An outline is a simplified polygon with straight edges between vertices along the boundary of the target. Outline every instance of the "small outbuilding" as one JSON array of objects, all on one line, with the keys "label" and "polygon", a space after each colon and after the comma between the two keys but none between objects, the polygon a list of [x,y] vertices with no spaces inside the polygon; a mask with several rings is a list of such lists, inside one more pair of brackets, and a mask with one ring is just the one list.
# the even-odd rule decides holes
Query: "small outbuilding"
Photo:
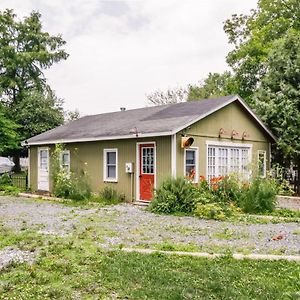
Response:
[{"label": "small outbuilding", "polygon": [[210,181],[213,177],[223,176],[234,172],[248,180],[253,172],[257,172],[264,177],[270,167],[271,144],[277,141],[271,132],[239,96],[227,96],[219,98],[195,101],[129,110],[123,110],[117,112],[86,116],[31,138],[24,142],[29,148],[29,183],[31,190],[52,191],[51,170],[51,154],[56,144],[64,144],[66,149],[62,154],[61,160],[64,167],[73,172],[79,172],[86,171],[93,191],[97,192],[105,186],[110,185],[118,191],[125,194],[128,200],[138,200],[151,201],[154,189],[168,176],[185,176],[196,182],[203,177]]}]

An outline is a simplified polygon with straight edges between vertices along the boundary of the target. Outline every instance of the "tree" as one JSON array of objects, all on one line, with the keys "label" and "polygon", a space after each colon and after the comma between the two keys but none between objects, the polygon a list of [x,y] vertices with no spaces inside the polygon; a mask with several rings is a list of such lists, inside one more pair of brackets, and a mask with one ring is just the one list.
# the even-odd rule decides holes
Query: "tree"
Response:
[{"label": "tree", "polygon": [[167,104],[178,103],[186,101],[186,99],[188,92],[185,88],[179,88],[169,89],[165,92],[158,90],[152,93],[153,94],[146,95],[149,104],[152,105],[163,105]]},{"label": "tree", "polygon": [[80,118],[80,113],[78,109],[74,109],[76,110],[70,111],[65,112],[65,123],[67,123],[71,122]]},{"label": "tree", "polygon": [[0,103],[0,154],[2,154],[9,150],[13,149],[17,146],[18,136],[16,130],[18,126],[13,122],[5,116],[5,112],[3,107]]},{"label": "tree", "polygon": [[[256,95],[256,110],[263,119],[272,129],[278,137],[278,148],[283,153],[285,158],[290,158],[298,165],[298,175],[300,171],[300,82],[300,31],[290,29],[285,36],[273,44],[273,48],[271,51],[265,64],[267,72],[262,80],[261,85]],[[298,176],[298,181],[297,186],[298,194],[300,194],[300,181]]]},{"label": "tree", "polygon": [[233,94],[237,94],[237,89],[234,78],[230,72],[225,72],[221,74],[217,73],[209,73],[208,77],[199,85],[201,86],[193,85],[189,85],[188,97],[188,101],[193,100],[211,98]]},{"label": "tree", "polygon": [[[5,107],[9,118],[19,126],[19,135],[20,139],[26,138],[52,128],[62,123],[63,119],[62,109],[58,100],[47,84],[43,71],[61,60],[67,59],[68,55],[62,47],[66,44],[60,35],[53,36],[42,30],[41,15],[37,12],[33,12],[22,20],[18,20],[12,9],[0,12],[0,101]],[[16,168],[19,169],[18,158],[18,152],[21,146],[16,146],[14,149]]]},{"label": "tree", "polygon": [[234,45],[234,50],[229,53],[227,57],[227,61],[234,71],[239,94],[247,100],[250,105],[252,104],[252,95],[259,87],[261,81],[267,71],[265,63],[269,54],[273,47],[274,42],[284,36],[290,28],[300,30],[300,6],[298,0],[259,0],[257,9],[251,11],[250,15],[233,15],[232,18],[225,22],[224,29],[228,36],[230,43]]}]

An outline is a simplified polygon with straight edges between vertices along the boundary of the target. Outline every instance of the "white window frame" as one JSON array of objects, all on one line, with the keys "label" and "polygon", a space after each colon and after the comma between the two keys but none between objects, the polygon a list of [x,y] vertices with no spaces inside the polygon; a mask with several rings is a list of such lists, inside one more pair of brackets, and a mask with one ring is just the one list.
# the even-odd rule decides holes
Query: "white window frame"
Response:
[{"label": "white window frame", "polygon": [[186,152],[190,150],[194,151],[195,153],[195,176],[193,181],[194,183],[198,183],[199,179],[199,148],[197,147],[192,147],[188,148],[185,148],[184,151],[184,176],[186,176]]},{"label": "white window frame", "polygon": [[[118,149],[116,148],[108,148],[103,150],[103,178],[104,182],[118,182]],[[116,153],[116,177],[114,178],[109,178],[107,173],[107,153]]]},{"label": "white window frame", "polygon": [[[257,165],[258,175],[262,177],[262,178],[266,178],[267,168],[267,161],[266,152],[267,154],[266,150],[258,150],[257,153]],[[263,175],[259,174],[259,165],[260,159],[259,161],[260,155],[261,154],[263,154]]]},{"label": "white window frame", "polygon": [[[236,148],[240,149],[239,154],[239,173],[243,173],[242,166],[242,149],[248,149],[248,165],[251,165],[252,161],[252,144],[248,144],[236,143],[228,142],[210,141],[206,141],[206,176],[207,180],[209,176],[208,169],[208,148],[210,147],[215,148],[216,153],[215,154],[215,169],[216,175],[214,176],[220,176],[216,174],[220,173],[219,172],[219,165],[218,148],[227,148],[228,150],[228,157],[227,155],[228,163],[228,171],[231,170],[231,153],[230,149],[235,148],[236,150]],[[251,176],[251,170],[249,170],[248,174],[249,180]],[[227,173],[230,174],[230,172]]]},{"label": "white window frame", "polygon": [[63,156],[64,154],[68,154],[69,158],[69,162],[67,170],[67,173],[71,173],[70,172],[71,159],[70,150],[63,150],[60,155],[60,168],[63,169],[64,169],[63,164]]}]

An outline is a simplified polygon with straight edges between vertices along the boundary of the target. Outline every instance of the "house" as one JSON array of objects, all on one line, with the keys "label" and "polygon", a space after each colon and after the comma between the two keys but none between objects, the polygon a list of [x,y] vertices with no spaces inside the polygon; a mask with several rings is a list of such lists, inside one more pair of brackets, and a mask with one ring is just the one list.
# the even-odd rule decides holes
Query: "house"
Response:
[{"label": "house", "polygon": [[110,185],[120,192],[124,193],[127,199],[150,201],[154,189],[168,176],[190,176],[196,183],[201,175],[209,180],[214,177],[235,172],[249,179],[252,170],[265,177],[270,165],[270,154],[271,144],[276,142],[275,137],[239,96],[226,96],[220,98],[181,103],[94,115],[84,117],[31,138],[23,143],[28,146],[30,159],[29,176],[29,182],[31,190],[40,190],[51,191],[52,187],[51,174],[51,152],[56,144],[61,143],[65,145],[66,149],[63,153],[62,160],[64,167],[75,172],[85,169],[89,175],[91,188],[95,193],[106,185]]}]

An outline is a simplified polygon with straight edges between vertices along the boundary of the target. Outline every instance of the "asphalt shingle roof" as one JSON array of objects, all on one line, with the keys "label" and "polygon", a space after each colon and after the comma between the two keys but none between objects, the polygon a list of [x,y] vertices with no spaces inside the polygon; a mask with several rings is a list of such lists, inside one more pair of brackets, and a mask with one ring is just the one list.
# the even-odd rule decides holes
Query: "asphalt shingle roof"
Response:
[{"label": "asphalt shingle roof", "polygon": [[174,133],[175,130],[200,118],[205,116],[221,107],[228,102],[237,98],[237,96],[226,96],[219,98],[173,104],[122,111],[88,116],[83,117],[79,119],[46,132],[31,138],[27,140],[28,144],[61,142],[89,140],[113,139],[113,137],[119,138],[131,136],[135,137],[131,130],[136,128],[140,136],[154,133],[157,134],[162,133],[166,135]]}]

